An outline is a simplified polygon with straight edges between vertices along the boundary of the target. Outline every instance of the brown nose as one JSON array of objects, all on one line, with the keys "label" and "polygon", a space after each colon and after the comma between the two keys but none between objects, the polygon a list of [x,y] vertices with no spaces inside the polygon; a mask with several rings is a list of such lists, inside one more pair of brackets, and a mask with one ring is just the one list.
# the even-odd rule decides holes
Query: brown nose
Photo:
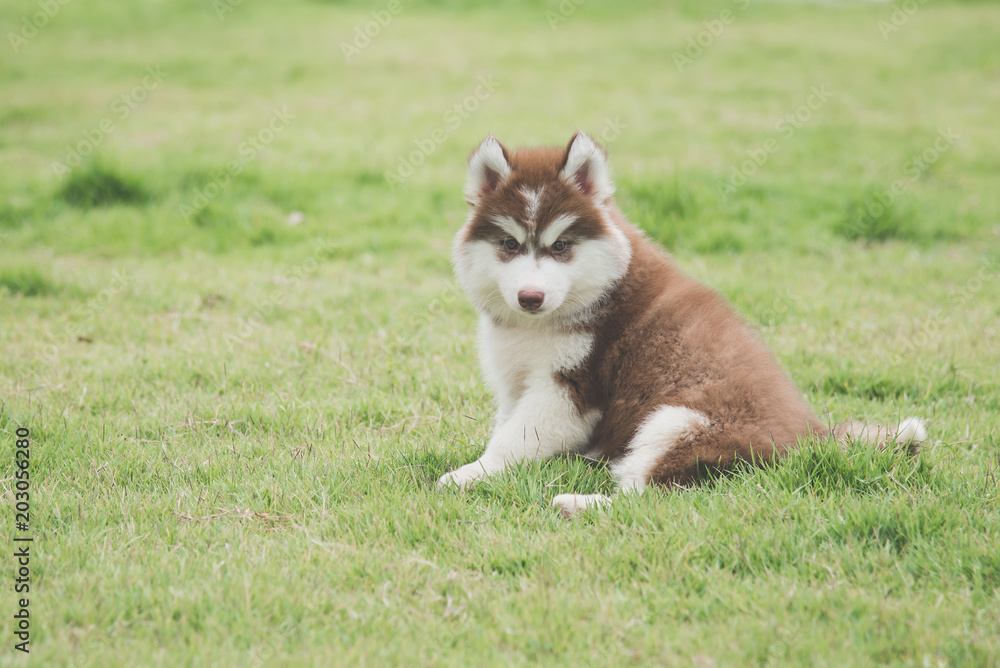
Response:
[{"label": "brown nose", "polygon": [[518,293],[518,300],[522,309],[529,311],[535,311],[540,308],[544,300],[544,294],[542,291],[532,290],[523,290]]}]

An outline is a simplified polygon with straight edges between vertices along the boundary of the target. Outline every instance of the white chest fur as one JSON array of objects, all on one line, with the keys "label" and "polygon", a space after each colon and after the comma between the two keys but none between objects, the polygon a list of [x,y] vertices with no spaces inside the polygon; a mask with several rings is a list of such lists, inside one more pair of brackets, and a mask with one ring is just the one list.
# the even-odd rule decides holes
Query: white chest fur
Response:
[{"label": "white chest fur", "polygon": [[498,411],[492,436],[482,456],[477,460],[443,476],[438,484],[465,486],[475,480],[495,474],[520,461],[550,457],[559,453],[578,452],[585,447],[600,417],[600,412],[595,410],[582,414],[563,385],[556,380],[555,374],[578,367],[587,357],[593,344],[593,336],[586,333],[569,333],[536,328],[509,328],[496,326],[487,317],[480,321],[479,336],[481,359],[486,378],[496,394]]},{"label": "white chest fur", "polygon": [[527,393],[565,393],[554,379],[554,373],[573,369],[581,365],[590,352],[593,342],[593,335],[587,332],[571,332],[555,331],[542,328],[520,328],[498,327],[489,318],[485,317],[480,320],[478,333],[480,358],[485,378],[495,393],[498,410],[498,421],[502,422],[510,414],[516,402]]}]

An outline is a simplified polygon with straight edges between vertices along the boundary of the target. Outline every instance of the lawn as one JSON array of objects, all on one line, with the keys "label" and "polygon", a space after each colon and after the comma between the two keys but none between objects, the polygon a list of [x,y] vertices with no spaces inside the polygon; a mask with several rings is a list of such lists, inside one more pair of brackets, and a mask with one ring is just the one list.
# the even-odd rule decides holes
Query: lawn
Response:
[{"label": "lawn", "polygon": [[[46,2],[6,0],[0,14],[0,445],[4,510],[0,539],[10,556],[30,536],[30,655],[17,651],[17,563],[7,556],[0,600],[0,665],[70,666],[881,665],[1000,665],[1000,134],[1000,7],[992,3],[615,2],[240,2]],[[672,251],[684,270],[717,288],[753,323],[818,412],[834,421],[924,415],[932,438],[919,458],[813,442],[774,469],[737,472],[689,490],[624,498],[607,511],[565,521],[548,504],[554,493],[611,491],[609,472],[573,458],[527,465],[464,493],[433,488],[440,474],[477,457],[489,435],[491,399],[477,372],[473,312],[451,278],[450,240],[466,216],[462,192],[467,154],[490,130],[509,145],[564,144],[578,127],[604,140],[624,213]],[[17,429],[30,431],[30,520],[27,532],[15,526]]]}]

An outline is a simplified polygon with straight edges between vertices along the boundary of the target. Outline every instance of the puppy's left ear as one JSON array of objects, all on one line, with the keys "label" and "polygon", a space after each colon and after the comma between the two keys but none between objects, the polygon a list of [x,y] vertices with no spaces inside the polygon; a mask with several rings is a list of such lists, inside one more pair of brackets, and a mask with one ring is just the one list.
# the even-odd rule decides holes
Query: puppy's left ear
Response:
[{"label": "puppy's left ear", "polygon": [[610,178],[610,171],[604,149],[582,132],[577,132],[569,142],[566,155],[559,174],[562,178],[585,194],[590,196],[598,203],[602,203],[614,194],[614,186]]}]

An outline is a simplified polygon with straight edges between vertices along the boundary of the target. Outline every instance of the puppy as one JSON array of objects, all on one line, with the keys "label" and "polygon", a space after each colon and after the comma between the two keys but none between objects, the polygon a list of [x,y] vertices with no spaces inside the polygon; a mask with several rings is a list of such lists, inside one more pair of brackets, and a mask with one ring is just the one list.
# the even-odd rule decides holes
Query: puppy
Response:
[{"label": "puppy", "polygon": [[[614,189],[604,151],[588,135],[577,133],[565,148],[507,150],[491,134],[470,157],[465,194],[472,211],[454,241],[453,261],[457,278],[480,314],[478,333],[481,366],[497,402],[494,431],[481,458],[442,476],[438,486],[466,486],[524,460],[576,453],[608,462],[621,492],[639,492],[651,484],[686,486],[707,471],[726,469],[739,459],[757,463],[773,461],[805,439],[828,437],[832,431],[821,423],[758,337],[720,294],[683,274],[670,257],[625,219],[613,200]],[[896,428],[853,422],[836,426],[831,434],[839,440],[864,439],[883,445],[892,441],[914,447],[928,437],[922,420],[907,417]],[[560,494],[552,502],[566,515],[610,502],[605,495]]]}]

